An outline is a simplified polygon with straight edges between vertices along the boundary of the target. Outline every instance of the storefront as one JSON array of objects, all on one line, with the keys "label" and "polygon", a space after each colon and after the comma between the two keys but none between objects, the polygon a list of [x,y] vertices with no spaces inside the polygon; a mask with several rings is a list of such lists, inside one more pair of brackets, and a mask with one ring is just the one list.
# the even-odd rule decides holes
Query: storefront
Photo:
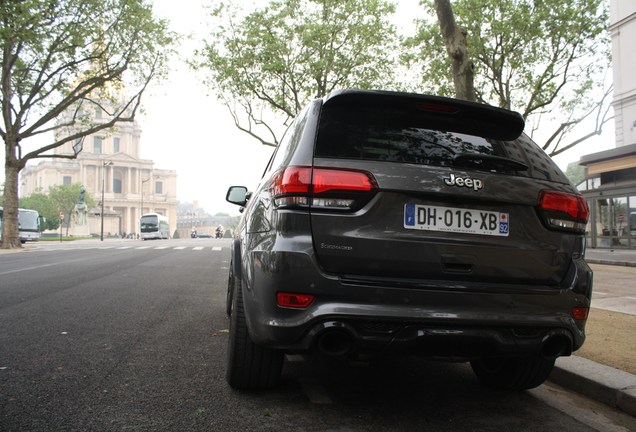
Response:
[{"label": "storefront", "polygon": [[579,163],[586,168],[586,180],[577,187],[587,200],[590,210],[590,217],[587,230],[588,246],[593,248],[636,249],[636,143],[582,157]]}]

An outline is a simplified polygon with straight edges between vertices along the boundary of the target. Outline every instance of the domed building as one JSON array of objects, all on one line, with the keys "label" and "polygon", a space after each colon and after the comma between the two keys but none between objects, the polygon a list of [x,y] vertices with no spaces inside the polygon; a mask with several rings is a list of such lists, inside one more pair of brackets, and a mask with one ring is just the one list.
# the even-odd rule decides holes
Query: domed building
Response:
[{"label": "domed building", "polygon": [[[89,209],[86,226],[80,227],[71,223],[69,231],[75,235],[87,235],[100,236],[103,224],[104,237],[118,235],[123,233],[135,235],[140,232],[139,219],[142,214],[153,212],[169,217],[170,233],[174,233],[177,225],[177,173],[173,170],[155,168],[152,160],[140,158],[141,138],[141,127],[135,122],[120,122],[114,128],[103,130],[73,142],[69,142],[53,150],[55,155],[71,156],[81,149],[76,159],[52,158],[24,168],[21,173],[20,196],[28,196],[37,191],[47,193],[50,186],[81,183],[98,204],[95,208]],[[83,113],[84,120],[88,114],[95,123],[109,121],[109,113],[98,107],[91,113]]]}]

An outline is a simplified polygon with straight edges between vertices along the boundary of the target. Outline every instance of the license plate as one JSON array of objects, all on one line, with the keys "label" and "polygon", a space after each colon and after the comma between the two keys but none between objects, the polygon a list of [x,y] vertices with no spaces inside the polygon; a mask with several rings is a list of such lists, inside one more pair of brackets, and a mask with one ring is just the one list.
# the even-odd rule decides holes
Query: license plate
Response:
[{"label": "license plate", "polygon": [[509,230],[509,214],[504,212],[496,212],[481,210],[451,207],[433,206],[413,204],[405,204],[404,211],[404,227],[410,229],[451,232],[496,236],[508,236]]}]

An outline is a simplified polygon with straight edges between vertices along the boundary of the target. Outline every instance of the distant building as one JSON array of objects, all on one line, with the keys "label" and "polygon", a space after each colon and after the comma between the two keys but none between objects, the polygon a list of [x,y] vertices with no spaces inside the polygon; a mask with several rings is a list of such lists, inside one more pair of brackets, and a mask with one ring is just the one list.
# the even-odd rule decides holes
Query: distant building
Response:
[{"label": "distant building", "polygon": [[[101,206],[102,194],[104,199],[104,236],[122,233],[139,233],[139,215],[149,212],[156,212],[168,217],[170,222],[170,234],[174,233],[177,223],[176,199],[177,179],[176,171],[172,170],[154,168],[154,161],[140,158],[140,146],[141,130],[137,122],[124,122],[109,130],[104,130],[84,138],[82,142],[69,142],[53,150],[55,155],[74,155],[73,146],[82,145],[83,149],[75,159],[54,159],[41,161],[37,164],[28,166],[21,171],[20,196],[27,196],[37,191],[47,193],[50,186],[81,183],[98,203],[97,207],[90,210],[87,230],[93,235],[99,235],[101,230]],[[107,114],[98,108],[94,110],[93,122],[107,121]]]},{"label": "distant building", "polygon": [[613,105],[615,116],[615,134],[616,148],[582,157],[579,163],[586,168],[586,181],[578,186],[590,205],[590,222],[588,226],[588,245],[592,247],[623,248],[636,249],[636,57],[633,53],[636,36],[636,2],[632,0],[610,0],[610,29],[612,40],[612,55],[614,71],[614,92]]},{"label": "distant building", "polygon": [[226,230],[234,227],[238,221],[239,217],[226,215],[213,215],[209,214],[199,206],[197,200],[192,203],[179,203],[177,209],[177,231],[180,238],[189,238],[194,230],[199,235],[214,236],[217,227],[222,226]]}]

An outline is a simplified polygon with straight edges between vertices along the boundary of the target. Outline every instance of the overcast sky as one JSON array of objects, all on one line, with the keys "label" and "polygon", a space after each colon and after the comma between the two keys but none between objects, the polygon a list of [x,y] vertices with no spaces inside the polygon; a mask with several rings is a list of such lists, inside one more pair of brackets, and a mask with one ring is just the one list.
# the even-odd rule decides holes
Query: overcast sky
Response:
[{"label": "overcast sky", "polygon": [[[220,212],[238,214],[238,207],[225,202],[225,194],[229,185],[243,185],[252,188],[256,186],[273,149],[262,145],[253,138],[237,130],[229,113],[208,91],[183,61],[191,56],[195,43],[187,42],[179,49],[181,58],[176,59],[168,81],[152,88],[144,96],[144,113],[137,118],[143,132],[141,136],[141,157],[155,161],[155,168],[175,170],[177,174],[177,199],[182,202],[198,201],[200,207],[213,214]],[[156,14],[170,20],[173,30],[185,34],[192,33],[199,39],[207,35],[205,28],[205,12],[202,6],[207,0],[154,0]],[[609,125],[600,139],[596,139],[557,158],[557,163],[565,170],[569,162],[578,161],[581,155],[614,147],[614,134],[613,125]],[[398,24],[403,28],[411,26],[414,18],[420,14],[419,0],[398,0]],[[244,5],[265,4],[264,0],[252,1],[240,0]],[[4,179],[4,152],[2,152],[0,173]]]}]

